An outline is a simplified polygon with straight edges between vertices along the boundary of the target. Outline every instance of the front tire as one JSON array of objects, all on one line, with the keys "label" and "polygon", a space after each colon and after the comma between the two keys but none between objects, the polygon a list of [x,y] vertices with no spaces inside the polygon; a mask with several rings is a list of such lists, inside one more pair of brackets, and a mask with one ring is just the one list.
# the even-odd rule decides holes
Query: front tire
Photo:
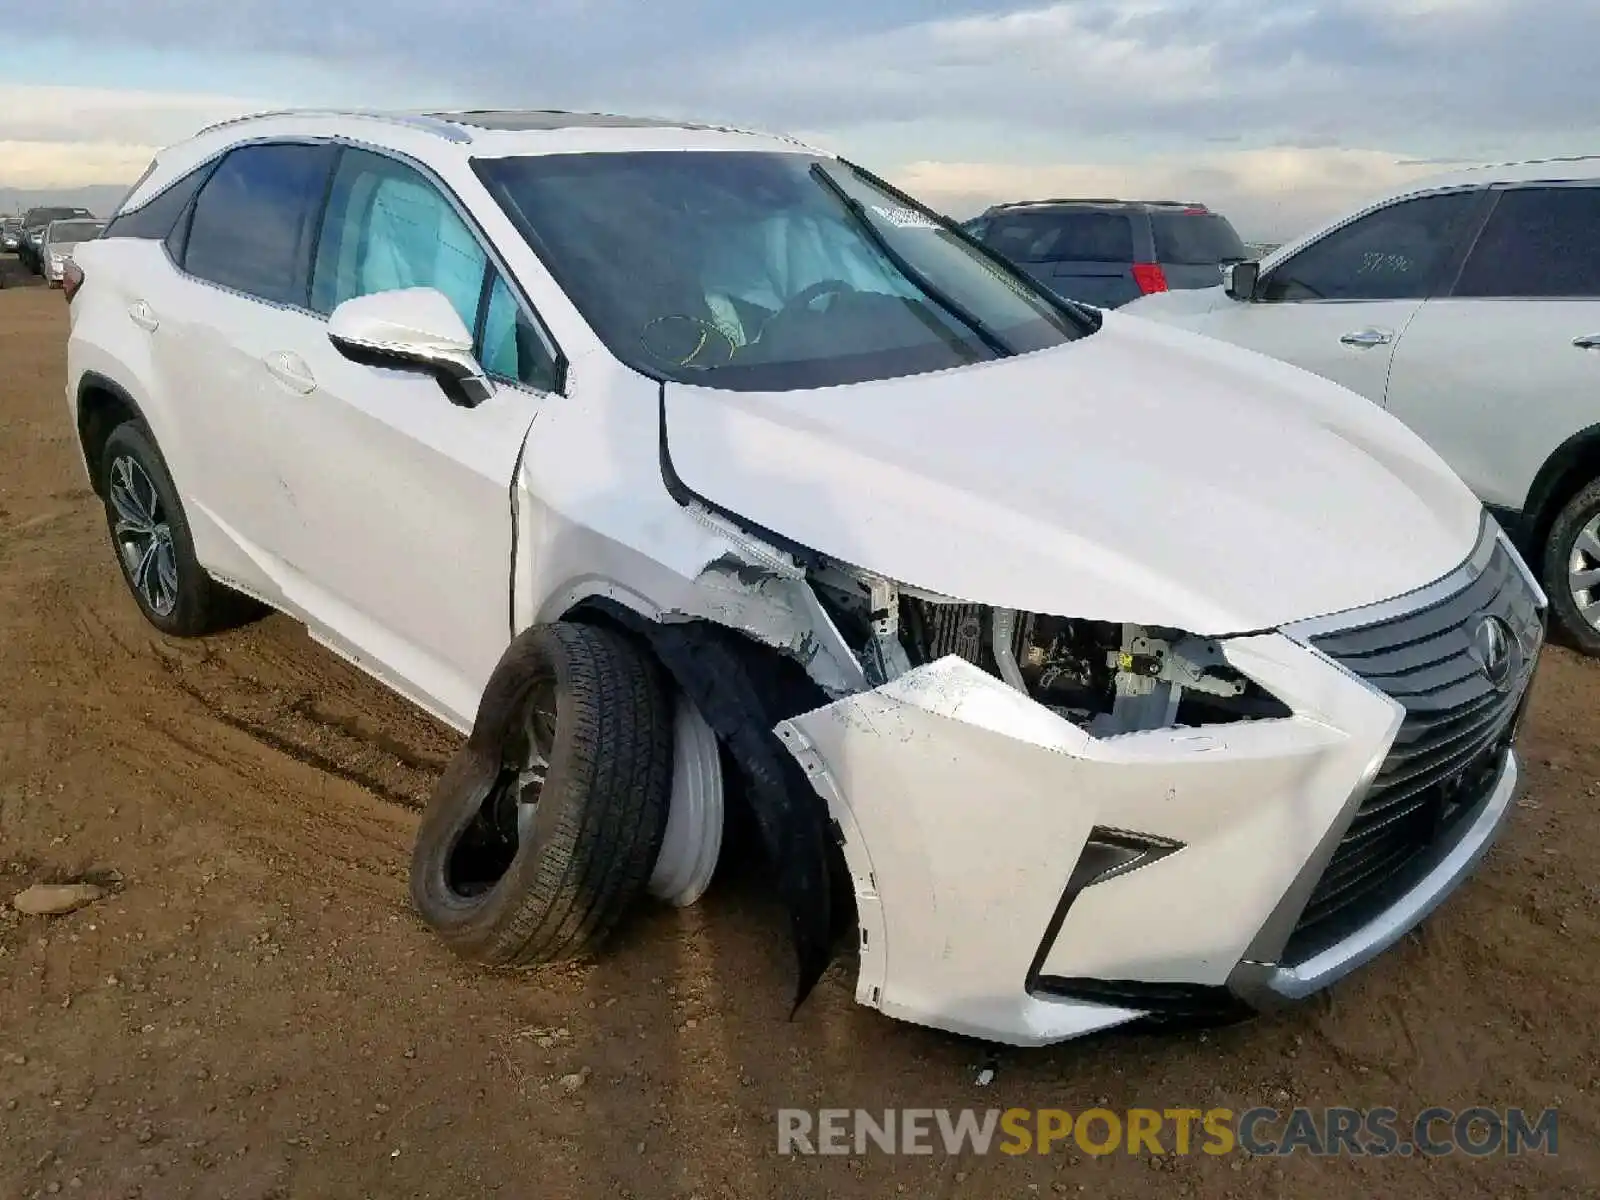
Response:
[{"label": "front tire", "polygon": [[129,421],[112,430],[101,455],[101,488],[112,545],[128,587],[145,618],[162,633],[183,637],[201,636],[224,627],[232,621],[232,596],[206,573],[197,560],[187,520],[173,481],[148,429],[139,421]]},{"label": "front tire", "polygon": [[673,765],[673,705],[653,660],[622,633],[597,626],[561,623],[532,627],[511,643],[487,684],[471,736],[442,776],[419,830],[411,867],[411,896],[423,920],[460,956],[492,965],[527,966],[583,956],[599,947],[645,891],[661,850],[669,810]]},{"label": "front tire", "polygon": [[1546,544],[1544,570],[1544,585],[1555,614],[1576,647],[1588,655],[1600,657],[1600,479],[1588,485],[1569,501],[1556,518]]}]

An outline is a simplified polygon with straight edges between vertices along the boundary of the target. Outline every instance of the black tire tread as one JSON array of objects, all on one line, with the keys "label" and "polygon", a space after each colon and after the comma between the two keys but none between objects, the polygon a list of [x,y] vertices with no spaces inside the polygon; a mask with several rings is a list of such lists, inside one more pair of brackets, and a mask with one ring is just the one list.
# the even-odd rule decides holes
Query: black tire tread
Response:
[{"label": "black tire tread", "polygon": [[[533,628],[511,644],[491,680],[471,738],[441,779],[419,833],[412,874],[413,899],[426,921],[462,956],[494,965],[526,966],[581,957],[601,947],[645,889],[661,846],[670,798],[672,758],[672,702],[651,659],[622,634],[602,627],[561,623]],[[546,836],[532,847],[521,847],[507,874],[477,903],[441,905],[442,867],[465,812],[476,807],[499,772],[503,741],[540,671],[553,672],[557,691],[557,739],[539,805],[557,810]]]},{"label": "black tire tread", "polygon": [[1579,491],[1566,503],[1554,520],[1544,548],[1544,586],[1555,614],[1575,646],[1587,655],[1600,657],[1600,632],[1582,618],[1571,596],[1568,584],[1568,567],[1571,544],[1576,535],[1600,510],[1600,480],[1595,480]]}]

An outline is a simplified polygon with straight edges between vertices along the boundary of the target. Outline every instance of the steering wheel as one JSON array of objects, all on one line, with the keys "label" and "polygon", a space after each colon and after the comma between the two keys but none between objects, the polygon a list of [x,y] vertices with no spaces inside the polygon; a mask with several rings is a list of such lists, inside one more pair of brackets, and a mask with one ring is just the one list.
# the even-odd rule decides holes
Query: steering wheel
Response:
[{"label": "steering wheel", "polygon": [[855,293],[859,290],[841,279],[823,279],[809,285],[788,299],[777,313],[769,320],[770,324],[793,313],[803,310],[825,296]]}]

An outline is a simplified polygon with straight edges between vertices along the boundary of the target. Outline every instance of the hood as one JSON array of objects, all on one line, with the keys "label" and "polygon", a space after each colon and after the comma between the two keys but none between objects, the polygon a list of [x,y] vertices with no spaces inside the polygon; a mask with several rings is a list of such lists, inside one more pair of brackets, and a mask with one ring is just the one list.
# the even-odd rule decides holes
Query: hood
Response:
[{"label": "hood", "polygon": [[676,474],[687,487],[726,510],[840,561],[952,598],[1058,615],[1176,627],[1209,635],[1261,630],[1394,597],[1441,577],[1468,557],[1480,529],[1482,507],[1437,455],[1396,420],[1352,393],[1295,367],[1176,329],[1107,312],[1100,332],[1051,350],[939,373],[809,391],[758,394],[666,384],[666,442]]},{"label": "hood", "polygon": [[1151,318],[1159,320],[1178,319],[1202,315],[1227,303],[1237,303],[1228,297],[1223,287],[1219,285],[1201,289],[1171,290],[1142,296],[1122,306],[1119,311],[1122,315]]}]

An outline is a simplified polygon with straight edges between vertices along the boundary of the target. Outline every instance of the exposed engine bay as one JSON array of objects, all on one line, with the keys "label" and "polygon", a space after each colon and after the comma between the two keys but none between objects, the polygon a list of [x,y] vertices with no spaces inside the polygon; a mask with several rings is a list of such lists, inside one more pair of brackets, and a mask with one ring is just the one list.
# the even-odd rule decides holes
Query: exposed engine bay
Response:
[{"label": "exposed engine bay", "polygon": [[827,566],[810,573],[813,587],[841,633],[860,658],[869,682],[876,687],[920,666],[954,654],[998,678],[1096,736],[1288,716],[1291,710],[1228,665],[1217,642],[1174,630],[1053,616],[956,601],[900,587],[890,581]]}]

